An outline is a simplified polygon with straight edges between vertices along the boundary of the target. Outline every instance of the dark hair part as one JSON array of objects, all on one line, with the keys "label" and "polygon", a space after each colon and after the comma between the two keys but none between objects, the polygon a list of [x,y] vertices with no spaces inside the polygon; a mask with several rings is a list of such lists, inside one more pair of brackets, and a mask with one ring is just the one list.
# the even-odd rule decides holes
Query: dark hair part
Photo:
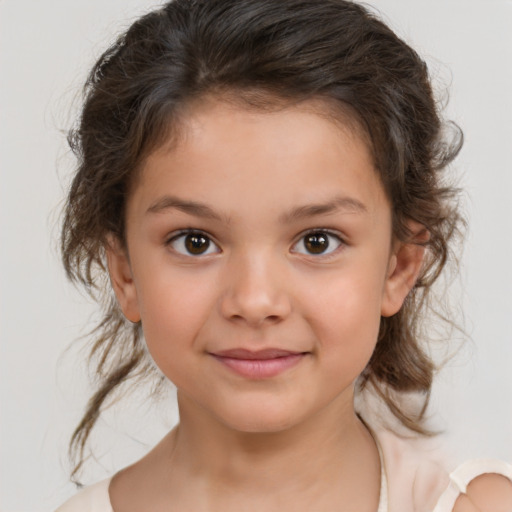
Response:
[{"label": "dark hair part", "polygon": [[69,278],[81,284],[103,304],[104,312],[90,355],[99,378],[97,388],[71,441],[71,452],[79,457],[74,476],[83,462],[85,443],[100,413],[120,384],[134,377],[156,375],[144,347],[141,326],[126,322],[115,300],[105,295],[107,274],[104,248],[111,233],[123,243],[125,204],[130,185],[147,155],[177,130],[184,107],[206,95],[228,95],[252,109],[319,99],[336,106],[359,125],[369,142],[376,167],[392,205],[394,235],[402,241],[412,240],[406,222],[411,219],[423,225],[429,232],[427,261],[419,279],[399,313],[389,318],[382,318],[378,346],[360,380],[360,389],[370,384],[402,423],[414,431],[424,433],[425,407],[417,415],[404,411],[396,397],[405,392],[420,392],[427,405],[435,366],[419,340],[420,319],[431,287],[449,258],[449,241],[457,231],[461,220],[457,211],[456,190],[446,184],[441,172],[457,154],[463,140],[459,129],[449,141],[433,97],[426,65],[413,50],[365,8],[351,1],[339,0],[176,0],[136,21],[97,62],[85,86],[86,97],[78,127],[70,133],[69,141],[79,163],[68,197],[62,231],[62,256]]}]

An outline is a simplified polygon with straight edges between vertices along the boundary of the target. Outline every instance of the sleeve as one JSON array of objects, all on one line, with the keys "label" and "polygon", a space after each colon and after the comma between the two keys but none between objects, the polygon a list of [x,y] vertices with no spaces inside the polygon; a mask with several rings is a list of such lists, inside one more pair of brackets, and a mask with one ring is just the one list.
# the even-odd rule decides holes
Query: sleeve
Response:
[{"label": "sleeve", "polygon": [[490,473],[503,475],[512,481],[512,465],[504,461],[491,459],[476,459],[467,461],[456,468],[449,476],[450,480],[448,486],[440,497],[433,512],[451,512],[457,499],[461,493],[466,493],[467,487],[472,480],[481,475]]},{"label": "sleeve", "polygon": [[110,502],[108,490],[109,489],[110,479],[106,479],[93,485],[83,489],[57,509],[55,512],[113,512]]}]

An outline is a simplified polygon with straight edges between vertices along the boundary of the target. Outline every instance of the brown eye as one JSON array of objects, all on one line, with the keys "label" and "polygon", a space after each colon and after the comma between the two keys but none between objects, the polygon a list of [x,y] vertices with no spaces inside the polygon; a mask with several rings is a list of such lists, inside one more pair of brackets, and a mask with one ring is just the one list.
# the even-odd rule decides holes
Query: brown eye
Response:
[{"label": "brown eye", "polygon": [[301,237],[299,241],[292,247],[292,252],[308,255],[313,255],[326,256],[336,251],[343,243],[342,239],[337,234],[326,231],[313,231]]},{"label": "brown eye", "polygon": [[308,235],[304,238],[304,246],[310,253],[315,254],[320,254],[326,251],[329,246],[329,239],[325,234],[321,233],[316,233]]},{"label": "brown eye", "polygon": [[209,240],[204,236],[200,234],[190,234],[185,237],[185,246],[188,252],[195,255],[202,254],[207,251],[210,244]]},{"label": "brown eye", "polygon": [[207,235],[200,232],[183,232],[171,238],[168,244],[174,251],[180,254],[188,256],[202,256],[212,254],[220,251],[218,247]]}]

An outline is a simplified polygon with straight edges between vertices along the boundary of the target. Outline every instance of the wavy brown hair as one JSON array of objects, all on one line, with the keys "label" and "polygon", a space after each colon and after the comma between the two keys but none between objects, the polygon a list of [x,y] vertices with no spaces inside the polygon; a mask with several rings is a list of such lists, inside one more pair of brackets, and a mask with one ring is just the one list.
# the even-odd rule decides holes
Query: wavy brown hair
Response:
[{"label": "wavy brown hair", "polygon": [[[70,279],[84,286],[102,305],[103,317],[95,332],[89,359],[97,376],[97,387],[69,444],[76,463],[74,476],[83,462],[87,439],[103,408],[110,402],[120,384],[134,378],[159,377],[145,351],[141,325],[126,321],[109,289],[105,257],[107,237],[113,235],[123,242],[125,238],[125,205],[130,186],[147,156],[177,131],[186,106],[205,95],[226,94],[250,108],[267,109],[313,99],[322,99],[334,117],[351,119],[362,130],[372,151],[375,166],[392,205],[394,235],[402,241],[412,240],[406,222],[411,219],[428,229],[427,258],[423,271],[399,313],[382,321],[376,349],[359,382],[361,390],[370,384],[404,425],[415,432],[426,433],[424,418],[435,368],[420,334],[421,322],[431,288],[450,258],[449,243],[462,223],[457,207],[457,191],[446,182],[444,170],[459,151],[463,139],[459,129],[442,121],[434,98],[426,66],[417,53],[365,7],[347,0],[175,0],[137,20],[98,60],[85,84],[85,98],[79,123],[68,138],[79,163],[66,201],[61,240],[64,266]],[[417,392],[424,397],[424,408],[413,414],[403,409],[397,397],[406,392]]]}]

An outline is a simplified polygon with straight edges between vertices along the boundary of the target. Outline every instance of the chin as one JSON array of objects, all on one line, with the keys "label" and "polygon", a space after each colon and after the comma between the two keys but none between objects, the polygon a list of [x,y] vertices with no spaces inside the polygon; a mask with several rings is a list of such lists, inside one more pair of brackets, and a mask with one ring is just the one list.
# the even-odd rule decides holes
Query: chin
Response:
[{"label": "chin", "polygon": [[218,419],[227,427],[240,432],[258,434],[278,433],[289,429],[302,422],[305,419],[301,415],[294,411],[281,405],[274,408],[268,406],[268,404],[263,407],[248,403],[235,408],[234,410],[224,411],[219,414]]}]

